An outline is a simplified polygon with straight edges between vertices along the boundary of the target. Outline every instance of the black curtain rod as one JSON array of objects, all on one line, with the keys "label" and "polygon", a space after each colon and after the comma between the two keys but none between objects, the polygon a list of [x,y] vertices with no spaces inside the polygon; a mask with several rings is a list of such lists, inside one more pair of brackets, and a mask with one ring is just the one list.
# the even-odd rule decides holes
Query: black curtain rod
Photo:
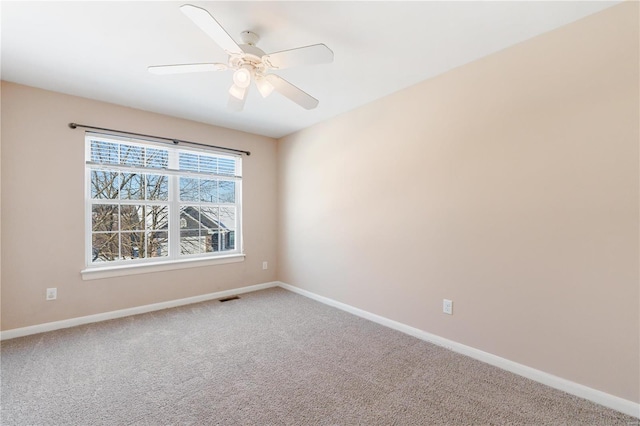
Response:
[{"label": "black curtain rod", "polygon": [[69,123],[68,125],[70,129],[75,129],[79,127],[83,128],[109,132],[135,136],[142,137],[151,138],[161,140],[170,141],[174,144],[177,145],[181,143],[199,146],[209,148],[213,148],[233,152],[246,154],[247,156],[251,155],[250,151],[240,150],[231,148],[216,146],[209,145],[201,143],[194,142],[176,139],[150,135],[118,130],[97,127],[74,123]]}]

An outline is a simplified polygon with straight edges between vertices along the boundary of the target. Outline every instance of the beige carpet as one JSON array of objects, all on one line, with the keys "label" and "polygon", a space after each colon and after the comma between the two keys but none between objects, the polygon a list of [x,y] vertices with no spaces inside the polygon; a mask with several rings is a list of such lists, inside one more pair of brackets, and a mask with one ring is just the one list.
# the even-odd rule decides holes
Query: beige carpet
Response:
[{"label": "beige carpet", "polygon": [[631,425],[638,420],[564,393],[278,288],[242,295],[240,300],[208,302],[6,341],[1,344],[1,425],[314,425]]}]

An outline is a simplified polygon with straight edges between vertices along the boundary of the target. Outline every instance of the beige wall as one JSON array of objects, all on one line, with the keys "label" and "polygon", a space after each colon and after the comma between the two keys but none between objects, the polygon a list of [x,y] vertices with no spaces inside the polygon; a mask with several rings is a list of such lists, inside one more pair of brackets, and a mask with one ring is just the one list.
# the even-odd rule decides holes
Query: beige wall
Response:
[{"label": "beige wall", "polygon": [[[5,330],[198,295],[272,281],[276,279],[276,141],[268,138],[90,100],[4,82],[1,87],[2,187],[2,283],[1,327]],[[84,266],[84,130],[67,128],[69,121],[97,126],[170,137],[252,151],[252,156],[243,156],[243,185],[245,262],[88,281],[83,281],[80,272]],[[45,301],[46,287],[58,287],[57,301]],[[261,263],[268,260],[271,268],[263,272]]]},{"label": "beige wall", "polygon": [[[278,141],[279,197],[279,280],[558,376],[636,402],[640,401],[639,232],[639,136],[638,2],[629,2],[470,64]],[[442,298],[454,300],[454,316],[442,314]]]}]

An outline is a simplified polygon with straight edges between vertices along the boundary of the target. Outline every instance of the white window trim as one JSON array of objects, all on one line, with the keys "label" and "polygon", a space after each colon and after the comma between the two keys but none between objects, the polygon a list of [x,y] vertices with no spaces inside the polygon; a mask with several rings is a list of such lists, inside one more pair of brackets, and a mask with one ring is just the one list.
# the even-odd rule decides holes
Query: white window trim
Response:
[{"label": "white window trim", "polygon": [[[143,259],[104,265],[91,264],[89,250],[85,248],[86,255],[85,268],[80,271],[83,280],[90,280],[113,277],[165,271],[241,262],[245,259],[242,231],[242,201],[236,204],[236,210],[238,225],[236,232],[236,239],[237,249],[224,254],[214,255],[182,256],[177,258],[178,244],[173,244],[173,257],[157,260]],[[111,168],[111,164],[100,167],[86,160],[85,171],[85,238],[89,247],[91,243],[91,216],[86,212],[91,211],[90,186],[90,170],[100,168]],[[86,140],[91,137],[120,142],[124,139],[128,142],[139,145],[155,145],[160,147],[167,148],[165,144],[151,143],[130,138],[123,138],[99,135],[86,131],[85,138],[85,158],[89,159],[90,147]],[[228,180],[236,181],[236,198],[242,200],[242,163],[237,164],[239,176],[221,176]],[[179,216],[177,204],[169,201],[168,205],[173,205],[175,211],[170,216],[173,222],[173,227],[179,231]],[[178,170],[171,169],[158,169],[158,174],[175,175]],[[177,148],[177,151],[208,152],[209,150]],[[170,185],[174,191],[178,191],[176,179],[170,179]],[[114,165],[113,169],[136,169],[125,166]],[[184,172],[183,175],[201,176],[201,173]],[[173,163],[169,165],[177,168],[177,164]],[[225,152],[220,155],[229,156]],[[162,201],[157,204],[166,204]],[[148,201],[141,200],[144,204]]]},{"label": "white window trim", "polygon": [[216,265],[241,262],[245,261],[245,254],[241,253],[237,254],[233,254],[220,256],[209,258],[186,259],[148,263],[142,263],[101,267],[95,267],[87,268],[81,271],[82,280],[91,280],[122,276],[132,275],[165,271]]}]

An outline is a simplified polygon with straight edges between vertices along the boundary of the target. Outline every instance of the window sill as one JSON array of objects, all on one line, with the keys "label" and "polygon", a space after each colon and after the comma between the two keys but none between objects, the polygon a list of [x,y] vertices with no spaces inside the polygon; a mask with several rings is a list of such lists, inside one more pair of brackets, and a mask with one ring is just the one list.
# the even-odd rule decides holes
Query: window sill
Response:
[{"label": "window sill", "polygon": [[147,273],[207,266],[241,262],[244,261],[245,254],[233,254],[230,255],[204,259],[193,259],[174,261],[158,262],[142,264],[124,265],[101,267],[93,267],[81,270],[82,280],[90,280]]}]

